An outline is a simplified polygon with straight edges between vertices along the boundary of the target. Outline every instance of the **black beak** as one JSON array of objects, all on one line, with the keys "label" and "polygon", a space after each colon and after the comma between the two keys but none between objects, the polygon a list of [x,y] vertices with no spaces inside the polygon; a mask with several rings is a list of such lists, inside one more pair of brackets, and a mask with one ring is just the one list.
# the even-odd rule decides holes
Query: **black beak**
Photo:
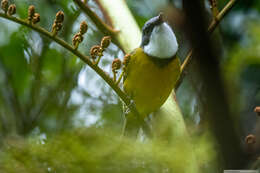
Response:
[{"label": "black beak", "polygon": [[152,25],[154,25],[154,26],[162,24],[164,21],[163,13],[161,11],[158,16],[154,17],[154,19],[155,20],[151,21]]},{"label": "black beak", "polygon": [[158,23],[160,23],[160,24],[164,22],[163,13],[161,11],[158,16]]}]

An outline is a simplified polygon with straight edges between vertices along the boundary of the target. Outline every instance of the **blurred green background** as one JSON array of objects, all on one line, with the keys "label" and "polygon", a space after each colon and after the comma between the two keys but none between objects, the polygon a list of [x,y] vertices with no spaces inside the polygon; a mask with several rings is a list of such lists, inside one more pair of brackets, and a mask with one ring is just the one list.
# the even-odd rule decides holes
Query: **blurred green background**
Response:
[{"label": "blurred green background", "polygon": [[[184,169],[185,165],[184,159],[190,154],[170,149],[166,153],[165,146],[155,143],[137,144],[127,138],[122,145],[126,144],[116,153],[118,140],[115,136],[119,134],[123,124],[122,104],[117,96],[105,82],[88,67],[71,53],[45,37],[25,27],[4,19],[0,17],[0,157],[0,172],[87,172],[138,172],[170,172]],[[260,103],[260,1],[240,1],[221,22],[220,27],[213,33],[213,39],[220,59],[222,72],[229,100],[230,107],[235,119],[234,123],[238,127],[242,145],[246,134],[253,133],[260,137],[259,121],[253,110]],[[59,36],[70,43],[74,34],[78,31],[80,22],[85,19],[89,25],[89,29],[79,50],[88,55],[92,46],[99,43],[103,36],[102,34],[88,17],[83,14],[71,0],[45,0],[41,1],[25,0],[13,0],[17,8],[17,17],[27,18],[27,7],[32,4],[36,6],[36,11],[41,14],[41,21],[39,25],[50,31],[57,11],[62,10],[65,14],[65,24]],[[192,67],[177,92],[177,99],[184,117],[189,132],[201,138],[195,140],[208,154],[201,152],[207,161],[200,164],[204,171],[217,172],[214,153],[204,138],[207,134],[200,129],[207,123],[201,116],[200,94],[203,90],[203,84],[192,72]],[[181,16],[182,4],[181,0],[126,0],[138,24],[141,28],[145,21],[163,11],[176,10]],[[114,58],[123,58],[124,54],[115,44],[111,44],[102,59],[101,65],[104,70],[111,74],[111,63]],[[178,26],[178,21],[171,21],[180,44],[179,56],[183,62],[189,47],[183,34],[183,28]],[[101,18],[105,18],[94,0],[89,0],[88,4]],[[205,9],[210,21],[211,18],[209,2],[205,0]],[[168,155],[173,154],[178,158],[170,168],[167,163],[175,159]],[[219,9],[223,8],[227,1],[219,0]],[[103,129],[107,132],[105,136]],[[138,149],[133,152],[134,147]],[[155,154],[160,152],[160,156]]]}]

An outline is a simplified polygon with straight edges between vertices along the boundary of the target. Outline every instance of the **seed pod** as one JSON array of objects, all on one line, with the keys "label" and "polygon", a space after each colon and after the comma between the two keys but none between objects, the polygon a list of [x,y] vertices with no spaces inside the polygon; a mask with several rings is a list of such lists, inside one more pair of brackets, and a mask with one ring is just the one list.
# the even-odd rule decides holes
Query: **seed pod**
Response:
[{"label": "seed pod", "polygon": [[90,54],[92,58],[92,59],[96,59],[96,57],[100,55],[101,51],[101,47],[98,45],[94,45],[96,46],[92,46],[92,48],[90,50]]},{"label": "seed pod", "polygon": [[107,36],[103,37],[101,41],[101,45],[102,49],[104,49],[108,47],[111,42],[111,37],[110,36]]},{"label": "seed pod", "polygon": [[121,68],[122,63],[120,59],[117,58],[113,60],[112,65],[112,71],[115,72],[119,69]]},{"label": "seed pod", "polygon": [[76,33],[78,34],[75,34],[72,40],[74,46],[75,46],[83,41],[83,37],[80,33]]},{"label": "seed pod", "polygon": [[40,14],[39,13],[35,13],[32,19],[32,23],[35,24],[39,22],[40,20]]},{"label": "seed pod", "polygon": [[250,144],[248,145],[253,144],[256,142],[256,139],[254,135],[253,134],[249,134],[245,139],[246,144]]},{"label": "seed pod", "polygon": [[130,54],[126,54],[123,59],[123,65],[126,66],[127,66],[130,60]]},{"label": "seed pod", "polygon": [[1,3],[1,7],[5,13],[7,13],[9,4],[8,0],[2,0]]},{"label": "seed pod", "polygon": [[15,4],[11,4],[8,9],[8,13],[7,11],[8,15],[12,15],[16,13],[16,5]]},{"label": "seed pod", "polygon": [[52,31],[53,35],[56,35],[58,31],[60,31],[63,25],[62,23],[64,20],[64,13],[61,11],[60,11],[56,13],[56,16],[54,22],[52,26]]},{"label": "seed pod", "polygon": [[260,115],[260,106],[259,106],[257,107],[256,107],[254,111],[258,114],[259,117]]},{"label": "seed pod", "polygon": [[60,31],[63,25],[62,23],[56,23],[56,25],[55,26],[57,31]]},{"label": "seed pod", "polygon": [[217,1],[215,0],[209,0],[210,4],[210,8],[218,7],[217,6]]},{"label": "seed pod", "polygon": [[60,11],[56,13],[56,17],[55,22],[58,23],[62,23],[64,20],[64,13],[61,11]]},{"label": "seed pod", "polygon": [[54,32],[60,31],[63,25],[62,23],[53,23],[52,28],[52,32],[53,32],[56,31]]},{"label": "seed pod", "polygon": [[30,5],[28,9],[28,19],[30,22],[33,18],[35,13],[35,7],[32,5]]},{"label": "seed pod", "polygon": [[84,21],[82,21],[80,25],[80,32],[82,35],[86,33],[88,28],[88,26],[86,22]]}]

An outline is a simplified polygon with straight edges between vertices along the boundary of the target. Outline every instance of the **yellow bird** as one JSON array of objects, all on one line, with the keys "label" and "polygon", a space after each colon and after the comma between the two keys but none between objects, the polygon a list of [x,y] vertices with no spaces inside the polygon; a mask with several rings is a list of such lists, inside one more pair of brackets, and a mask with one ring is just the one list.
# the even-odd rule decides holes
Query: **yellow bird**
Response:
[{"label": "yellow bird", "polygon": [[[180,73],[180,61],[176,54],[178,49],[178,45],[175,34],[169,25],[163,21],[162,13],[157,16],[152,18],[146,22],[142,29],[142,39],[141,46],[133,51],[130,55],[129,60],[126,66],[124,73],[125,73],[123,86],[124,90],[130,97],[134,102],[139,113],[142,119],[146,117],[151,113],[159,109],[169,96],[175,85],[179,77]],[[131,128],[137,128],[132,126],[135,124],[136,119],[134,119],[132,114],[128,114],[130,115],[126,115],[127,121],[126,131]],[[136,132],[138,129],[135,129]]]}]

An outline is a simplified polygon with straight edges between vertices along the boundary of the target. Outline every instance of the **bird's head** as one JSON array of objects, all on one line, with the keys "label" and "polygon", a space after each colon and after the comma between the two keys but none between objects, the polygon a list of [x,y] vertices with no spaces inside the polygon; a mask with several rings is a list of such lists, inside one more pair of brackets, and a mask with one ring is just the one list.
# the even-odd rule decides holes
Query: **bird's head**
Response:
[{"label": "bird's head", "polygon": [[172,58],[176,53],[178,49],[178,45],[175,34],[174,33],[170,26],[165,22],[164,22],[162,13],[161,13],[157,16],[152,18],[146,22],[142,29],[142,39],[141,46],[147,55],[161,59],[165,59]]}]

